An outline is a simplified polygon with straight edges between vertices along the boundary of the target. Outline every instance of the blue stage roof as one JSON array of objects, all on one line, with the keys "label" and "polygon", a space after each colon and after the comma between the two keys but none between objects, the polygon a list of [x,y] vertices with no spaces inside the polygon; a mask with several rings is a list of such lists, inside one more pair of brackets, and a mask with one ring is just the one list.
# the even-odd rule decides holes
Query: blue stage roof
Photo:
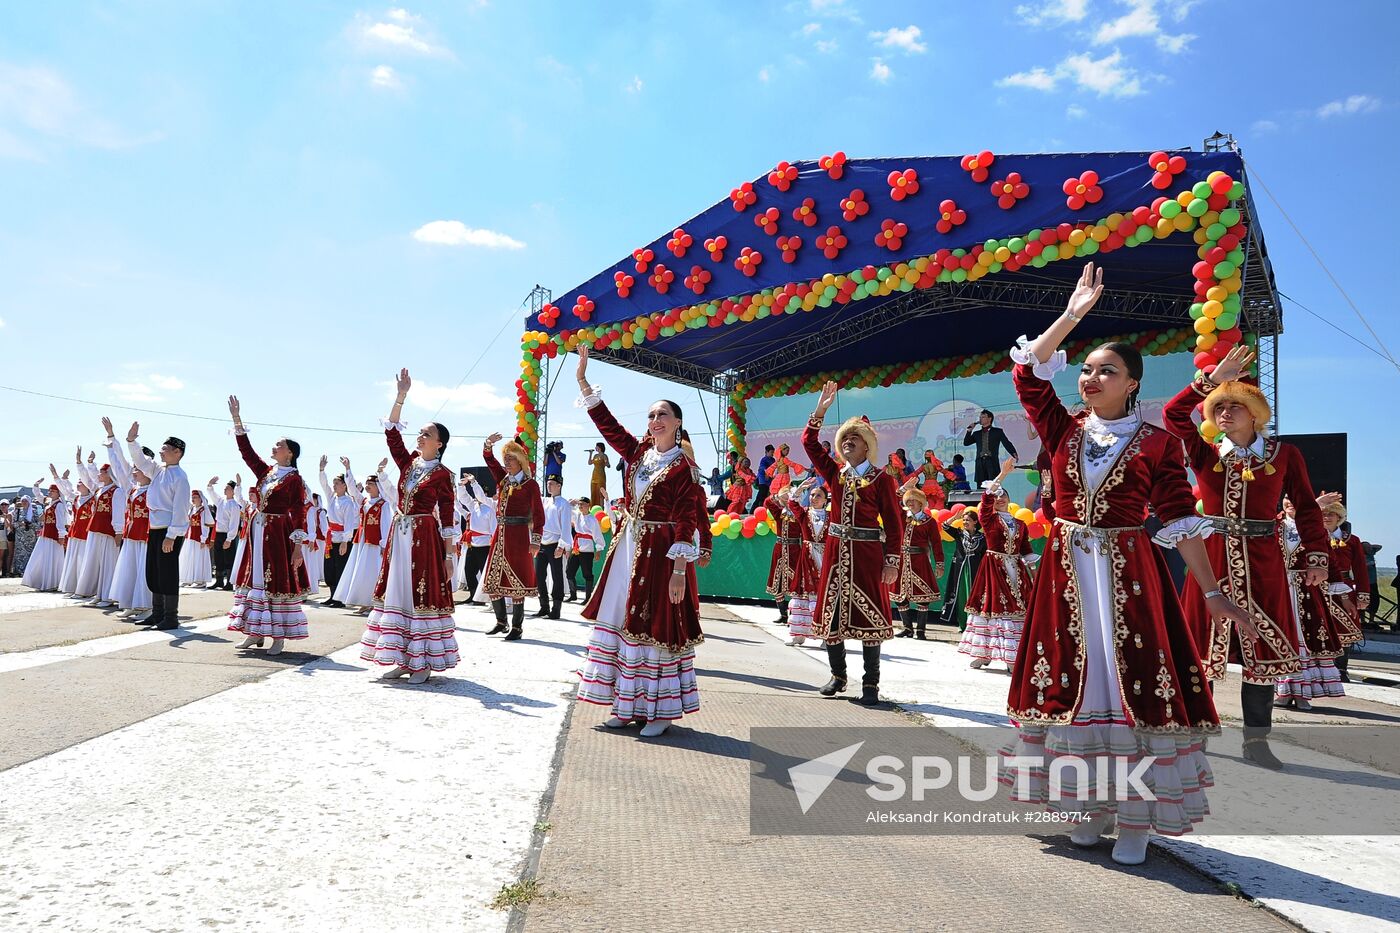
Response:
[{"label": "blue stage roof", "polygon": [[[634,321],[639,316],[750,293],[919,257],[1066,224],[1090,223],[1171,197],[1219,170],[1246,184],[1246,197],[1239,205],[1251,230],[1245,249],[1245,327],[1269,334],[1280,325],[1276,293],[1249,199],[1243,161],[1237,152],[1174,151],[1186,164],[1163,190],[1153,186],[1148,152],[996,155],[985,180],[976,182],[959,157],[849,159],[836,179],[817,161],[793,162],[785,191],[767,173],[751,181],[753,202],[739,212],[728,195],[678,226],[692,241],[682,257],[668,249],[673,230],[634,248],[652,251],[647,271],[638,273],[631,251],[577,287],[557,294],[558,319],[552,327],[528,317],[525,329],[552,332]],[[1051,313],[1058,313],[1083,261],[1072,259],[988,275],[976,282],[948,283],[729,326],[688,330],[650,340],[634,350],[598,351],[611,362],[692,384],[762,378],[979,353],[1011,345],[1018,335],[1038,333]],[[1188,232],[1093,256],[1105,269],[1106,299],[1075,335],[1089,337],[1187,325],[1198,245]],[[1075,209],[1068,204],[1063,184],[1087,171],[1097,172],[1102,199]],[[1007,209],[1000,205],[990,186],[1014,171],[1030,190]],[[894,198],[888,176],[910,170],[917,176],[917,193]],[[875,242],[886,219],[908,229],[896,251]],[[834,258],[827,258],[816,242],[836,225],[847,243]],[[951,199],[966,218],[940,233],[940,203]],[[756,274],[748,277],[734,266],[745,247],[763,255]],[[843,216],[843,205],[859,190],[869,210],[850,221]],[[683,284],[696,266],[711,276],[701,295]],[[675,275],[664,294],[649,282],[659,263]],[[595,302],[590,320],[576,318],[572,309],[580,294]],[[796,235],[802,243],[787,262],[777,240]],[[619,297],[614,276],[620,272],[634,279],[628,297]],[[722,236],[726,241],[721,260],[712,259],[705,242]],[[777,220],[765,230],[754,221],[775,208]],[[818,218],[812,226],[797,218],[805,204]]]}]

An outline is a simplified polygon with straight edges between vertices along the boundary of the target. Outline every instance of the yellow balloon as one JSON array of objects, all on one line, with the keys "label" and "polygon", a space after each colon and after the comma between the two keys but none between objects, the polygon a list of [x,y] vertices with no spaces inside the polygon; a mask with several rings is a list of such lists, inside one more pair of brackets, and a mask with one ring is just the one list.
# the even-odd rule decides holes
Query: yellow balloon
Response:
[{"label": "yellow balloon", "polygon": [[1012,252],[1007,246],[1000,246],[994,252],[994,261],[1004,263],[1012,257]]},{"label": "yellow balloon", "polygon": [[1176,198],[1177,202],[1184,208],[1188,206],[1195,199],[1195,195],[1188,189],[1179,193]]},{"label": "yellow balloon", "polygon": [[1184,212],[1183,212],[1172,218],[1172,223],[1175,229],[1180,232],[1184,232],[1191,229],[1195,222],[1195,218]]},{"label": "yellow balloon", "polygon": [[1202,436],[1213,440],[1220,432],[1218,425],[1214,422],[1210,420],[1204,420],[1200,427],[1200,432]]},{"label": "yellow balloon", "polygon": [[1204,316],[1195,320],[1193,324],[1193,328],[1197,334],[1203,334],[1210,333],[1216,330],[1216,325],[1213,319]]},{"label": "yellow balloon", "polygon": [[1214,319],[1220,316],[1224,310],[1222,303],[1214,300],[1209,300],[1203,303],[1202,310],[1203,314],[1209,318]]},{"label": "yellow balloon", "polygon": [[1077,247],[1083,244],[1087,238],[1087,235],[1083,229],[1073,229],[1069,235],[1068,240],[1070,244]]},{"label": "yellow balloon", "polygon": [[1217,285],[1207,289],[1206,298],[1211,301],[1222,302],[1227,298],[1229,293],[1221,286]]},{"label": "yellow balloon", "polygon": [[1218,334],[1213,333],[1197,334],[1195,346],[1199,350],[1210,350],[1218,341]]}]

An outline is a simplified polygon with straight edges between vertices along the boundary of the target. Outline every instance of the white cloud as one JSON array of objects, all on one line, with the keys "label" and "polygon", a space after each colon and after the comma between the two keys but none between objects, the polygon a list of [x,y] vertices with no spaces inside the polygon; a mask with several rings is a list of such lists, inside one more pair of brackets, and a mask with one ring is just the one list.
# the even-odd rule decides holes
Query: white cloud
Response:
[{"label": "white cloud", "polygon": [[635,94],[639,93],[643,90],[644,86],[642,79],[638,76],[634,75],[631,81],[623,85],[623,90],[630,94]]},{"label": "white cloud", "polygon": [[525,244],[505,234],[485,229],[470,228],[459,221],[438,220],[425,224],[413,232],[413,239],[423,243],[450,246],[474,246],[495,249],[505,249],[516,250],[525,248]]},{"label": "white cloud", "polygon": [[394,91],[404,90],[404,82],[394,68],[388,65],[379,65],[372,69],[370,76],[370,84],[374,87]]},{"label": "white cloud", "polygon": [[1037,67],[1028,71],[1009,75],[997,81],[995,85],[1006,87],[1021,87],[1044,91],[1049,91],[1055,88],[1057,81],[1057,76],[1048,72],[1043,67]]},{"label": "white cloud", "polygon": [[804,36],[810,36],[820,31],[822,27],[820,23],[814,22],[809,22],[804,25],[801,30],[801,34]]},{"label": "white cloud", "polygon": [[871,79],[883,84],[888,82],[892,78],[893,74],[892,70],[879,58],[874,58],[872,68],[870,74]]},{"label": "white cloud", "polygon": [[759,81],[765,83],[769,82],[771,77],[770,66],[766,65],[761,67],[758,73],[758,77]]},{"label": "white cloud", "polygon": [[1035,6],[1022,5],[1015,8],[1016,14],[1024,24],[1032,26],[1055,25],[1083,20],[1087,12],[1087,0],[1050,0]]},{"label": "white cloud", "polygon": [[922,33],[919,27],[915,25],[900,28],[893,27],[882,32],[869,32],[869,38],[875,41],[880,46],[884,48],[896,48],[910,54],[924,53],[927,49],[927,45],[919,40]]},{"label": "white cloud", "polygon": [[403,52],[434,57],[452,58],[451,50],[434,39],[421,18],[401,8],[392,8],[380,20],[363,13],[357,13],[351,30],[360,43],[370,48]]},{"label": "white cloud", "polygon": [[[408,403],[411,407],[431,412],[443,411],[464,414],[490,414],[514,412],[515,398],[501,395],[495,386],[489,383],[464,384],[458,387],[438,386],[415,379]],[[382,382],[387,398],[394,397],[396,390],[392,383]]]},{"label": "white cloud", "polygon": [[0,130],[0,157],[42,160],[46,143],[60,142],[111,150],[132,148],[164,138],[162,133],[133,136],[93,113],[80,101],[76,92],[58,72],[42,66],[22,66],[0,61],[0,123],[9,124],[10,129]]},{"label": "white cloud", "polygon": [[1316,110],[1317,116],[1324,119],[1332,117],[1372,112],[1381,106],[1381,101],[1377,98],[1366,95],[1351,95],[1344,99],[1331,101]]},{"label": "white cloud", "polygon": [[[1157,0],[1119,0],[1129,8],[1121,17],[1101,23],[1093,38],[1094,45],[1105,45],[1132,37],[1153,38],[1158,48],[1169,54],[1180,54],[1196,36],[1191,34],[1168,35],[1161,30],[1161,18],[1157,8]],[[1173,11],[1174,18],[1179,22],[1184,17],[1191,4],[1178,4]]]},{"label": "white cloud", "polygon": [[1251,126],[1251,131],[1258,135],[1263,135],[1273,133],[1279,130],[1279,124],[1274,121],[1266,119],[1262,119],[1254,122]]},{"label": "white cloud", "polygon": [[157,374],[152,374],[148,377],[150,382],[158,388],[173,391],[182,390],[185,386],[182,380],[176,377]]},{"label": "white cloud", "polygon": [[139,383],[112,383],[106,385],[105,391],[108,396],[116,401],[138,403],[147,403],[160,401],[162,397],[153,392],[149,386]]},{"label": "white cloud", "polygon": [[827,54],[834,52],[840,47],[836,40],[817,40],[814,45],[815,49],[820,53]]},{"label": "white cloud", "polygon": [[1066,117],[1072,119],[1082,119],[1088,114],[1086,109],[1076,104],[1070,104],[1066,109]]},{"label": "white cloud", "polygon": [[5,324],[5,320],[2,318],[0,318],[0,328],[4,328],[6,326]]},{"label": "white cloud", "polygon": [[1087,52],[1069,56],[1051,71],[1039,67],[1002,78],[995,83],[999,86],[1013,86],[1048,92],[1054,90],[1062,80],[1072,81],[1079,89],[1092,91],[1101,96],[1130,97],[1143,93],[1142,78],[1136,71],[1124,65],[1121,52],[1116,51],[1096,60]]},{"label": "white cloud", "polygon": [[[810,15],[831,19],[846,19],[856,23],[861,22],[861,18],[854,8],[847,4],[846,0],[808,0],[806,10]],[[793,6],[789,4],[789,11],[793,10]]]}]

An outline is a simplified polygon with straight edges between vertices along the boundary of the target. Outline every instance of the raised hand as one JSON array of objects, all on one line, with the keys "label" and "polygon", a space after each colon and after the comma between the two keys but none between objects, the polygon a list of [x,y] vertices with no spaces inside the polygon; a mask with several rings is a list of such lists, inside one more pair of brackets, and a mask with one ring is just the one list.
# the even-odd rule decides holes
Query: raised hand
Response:
[{"label": "raised hand", "polygon": [[80,445],[76,447],[75,462],[81,464],[82,460],[82,449]]},{"label": "raised hand", "polygon": [[388,457],[381,459],[378,465],[376,472],[378,474],[382,474],[387,467],[388,461]]},{"label": "raised hand", "polygon": [[219,477],[216,475],[209,480],[207,487],[212,487],[216,485],[218,481]]},{"label": "raised hand", "polygon": [[87,459],[87,463],[91,464],[95,462],[95,451],[89,451]]},{"label": "raised hand", "polygon": [[238,398],[231,394],[228,398],[228,409],[235,424],[238,424],[241,420],[241,407]]},{"label": "raised hand", "polygon": [[351,462],[349,458],[344,456],[340,456],[339,460],[345,470],[348,471],[351,469]]},{"label": "raised hand", "polygon": [[319,463],[319,470],[324,471],[329,461],[327,456],[323,454],[320,458]]},{"label": "raised hand", "polygon": [[1316,498],[1317,505],[1321,508],[1325,508],[1331,505],[1342,502],[1342,495],[1337,492],[1322,491]]},{"label": "raised hand", "polygon": [[1248,348],[1243,345],[1236,345],[1227,354],[1211,374],[1211,380],[1217,384],[1237,379],[1255,359],[1255,354]]},{"label": "raised hand", "polygon": [[412,384],[408,369],[404,367],[396,377],[395,381],[398,398],[401,400],[406,397]]},{"label": "raised hand", "polygon": [[104,416],[101,421],[107,437],[114,437],[113,425],[109,417]]},{"label": "raised hand", "polygon": [[581,343],[576,350],[578,361],[576,372],[577,380],[581,387],[587,388],[586,371],[591,349],[585,344]]},{"label": "raised hand", "polygon": [[999,479],[1004,479],[1012,473],[1016,466],[1015,458],[1009,456],[1003,461]]},{"label": "raised hand", "polygon": [[484,448],[492,448],[502,439],[503,435],[499,432],[495,432],[485,439],[484,444]]},{"label": "raised hand", "polygon": [[1067,311],[1071,316],[1081,319],[1089,313],[1098,301],[1103,291],[1103,273],[1101,268],[1097,268],[1094,263],[1090,262],[1085,265],[1075,289],[1068,300]]},{"label": "raised hand", "polygon": [[129,442],[134,442],[138,439],[140,426],[139,427],[139,422],[133,422],[128,431],[126,439]]},{"label": "raised hand", "polygon": [[833,381],[826,382],[821,391],[815,412],[818,416],[824,417],[826,413],[834,402],[838,391],[837,383]]}]

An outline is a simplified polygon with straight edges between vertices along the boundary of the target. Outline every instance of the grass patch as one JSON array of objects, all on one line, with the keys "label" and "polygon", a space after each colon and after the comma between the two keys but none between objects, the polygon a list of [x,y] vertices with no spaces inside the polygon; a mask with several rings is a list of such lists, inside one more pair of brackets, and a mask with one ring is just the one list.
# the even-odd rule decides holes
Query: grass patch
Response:
[{"label": "grass patch", "polygon": [[490,904],[492,909],[503,910],[526,906],[538,898],[545,895],[537,880],[532,878],[519,881],[504,885]]},{"label": "grass patch", "polygon": [[534,828],[537,833],[547,834],[551,831],[553,826],[552,822],[546,821],[540,821],[536,823]]}]

